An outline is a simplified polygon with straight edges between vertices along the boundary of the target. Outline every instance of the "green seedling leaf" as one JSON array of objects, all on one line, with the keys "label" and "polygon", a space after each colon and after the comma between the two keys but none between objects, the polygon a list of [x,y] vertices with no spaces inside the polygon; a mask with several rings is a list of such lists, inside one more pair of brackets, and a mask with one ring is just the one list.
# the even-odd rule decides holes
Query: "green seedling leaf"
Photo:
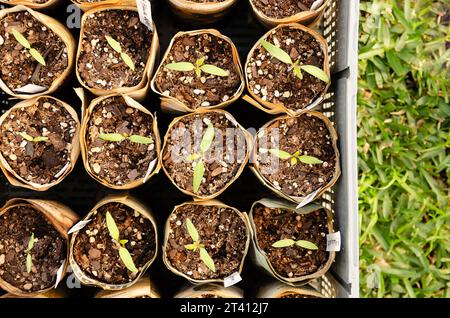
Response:
[{"label": "green seedling leaf", "polygon": [[205,169],[203,162],[199,161],[201,162],[198,162],[194,169],[193,182],[193,192],[196,193],[198,192],[204,173]]},{"label": "green seedling leaf", "polygon": [[32,256],[31,254],[27,254],[26,259],[26,269],[28,273],[30,273],[32,269]]},{"label": "green seedling leaf", "polygon": [[330,80],[327,74],[321,69],[315,66],[311,65],[301,65],[300,68],[311,75],[321,80],[326,83],[329,83]]},{"label": "green seedling leaf", "polygon": [[190,219],[186,219],[186,224],[187,230],[190,236],[194,242],[197,242],[199,239],[199,235],[197,230],[194,225]]},{"label": "green seedling leaf", "polygon": [[198,68],[196,68],[195,71],[196,74],[199,78],[201,75],[201,70]]},{"label": "green seedling leaf", "polygon": [[125,64],[133,71],[135,70],[135,65],[133,61],[129,55],[125,53],[122,52],[121,55],[121,57]]},{"label": "green seedling leaf", "polygon": [[125,246],[125,244],[129,241],[125,239],[122,240],[120,240],[120,244],[123,246]]},{"label": "green seedling leaf", "polygon": [[29,51],[31,55],[36,61],[42,65],[46,65],[45,59],[43,57],[36,49],[32,48]]},{"label": "green seedling leaf", "polygon": [[135,265],[130,253],[129,252],[126,248],[122,247],[120,247],[119,251],[119,255],[122,261],[128,270],[129,270],[133,273],[139,272]]},{"label": "green seedling leaf", "polygon": [[195,250],[197,247],[197,245],[195,244],[188,244],[184,246],[187,250],[195,251]]},{"label": "green seedling leaf", "polygon": [[293,69],[294,73],[300,80],[303,79],[303,75],[299,66],[295,65]]},{"label": "green seedling leaf", "polygon": [[303,163],[308,164],[319,164],[323,163],[323,161],[317,158],[312,156],[302,155],[303,156],[298,156],[297,159]]},{"label": "green seedling leaf", "polygon": [[12,29],[12,33],[17,42],[18,42],[24,47],[27,49],[29,49],[31,48],[30,44],[26,38],[18,31],[16,29]]},{"label": "green seedling leaf", "polygon": [[205,58],[206,57],[201,57],[203,58],[199,58],[196,62],[196,64],[197,68],[198,68],[204,64]]},{"label": "green seedling leaf", "polygon": [[291,165],[296,165],[298,161],[299,160],[295,157],[292,157],[291,160]]},{"label": "green seedling leaf", "polygon": [[118,142],[122,141],[127,138],[122,135],[123,134],[115,133],[110,133],[108,134],[104,133],[100,133],[99,136],[100,139],[107,141],[114,142]]},{"label": "green seedling leaf", "polygon": [[288,159],[292,157],[291,154],[285,151],[277,149],[269,149],[268,152],[284,160]]},{"label": "green seedling leaf", "polygon": [[122,49],[120,43],[111,37],[107,35],[105,37],[108,43],[114,51],[119,52],[117,53],[122,53]]},{"label": "green seedling leaf", "polygon": [[200,248],[200,257],[201,259],[209,269],[213,272],[215,272],[216,271],[213,259],[212,259],[208,253],[205,248]]},{"label": "green seedling leaf", "polygon": [[261,40],[260,41],[261,45],[268,51],[268,53],[277,59],[287,64],[293,64],[293,63],[288,53],[287,53],[280,48],[263,39]]},{"label": "green seedling leaf", "polygon": [[192,71],[197,68],[191,63],[189,62],[179,62],[175,63],[170,63],[165,65],[165,68],[172,70],[179,71]]},{"label": "green seedling leaf", "polygon": [[295,242],[296,245],[303,248],[312,250],[316,250],[319,248],[314,243],[304,240],[299,240]]},{"label": "green seedling leaf", "polygon": [[229,71],[223,69],[213,65],[207,64],[205,64],[200,67],[201,71],[205,72],[206,73],[218,76],[225,77],[229,76]]},{"label": "green seedling leaf", "polygon": [[186,158],[187,161],[194,161],[200,158],[202,156],[196,153],[192,153],[194,154],[191,154],[187,157]]},{"label": "green seedling leaf", "polygon": [[108,210],[106,213],[106,223],[109,233],[113,240],[114,240],[117,242],[119,242],[120,236],[119,230],[112,216]]},{"label": "green seedling leaf", "polygon": [[34,233],[32,233],[29,240],[27,250],[27,252],[30,252],[34,246],[35,240]]},{"label": "green seedling leaf", "polygon": [[272,247],[279,248],[288,247],[294,245],[296,242],[294,240],[290,239],[282,239],[284,240],[280,240],[272,244]]},{"label": "green seedling leaf", "polygon": [[34,141],[34,138],[26,133],[24,132],[20,132],[19,135],[24,139],[31,142]]},{"label": "green seedling leaf", "polygon": [[130,141],[135,143],[144,144],[151,144],[153,143],[153,139],[150,137],[145,137],[137,135],[131,135],[129,138]]},{"label": "green seedling leaf", "polygon": [[36,142],[40,142],[47,141],[48,139],[48,137],[41,136],[33,138],[33,141]]},{"label": "green seedling leaf", "polygon": [[214,139],[215,135],[214,126],[213,127],[212,123],[209,123],[207,128],[203,136],[200,147],[202,153],[205,153],[210,147]]}]

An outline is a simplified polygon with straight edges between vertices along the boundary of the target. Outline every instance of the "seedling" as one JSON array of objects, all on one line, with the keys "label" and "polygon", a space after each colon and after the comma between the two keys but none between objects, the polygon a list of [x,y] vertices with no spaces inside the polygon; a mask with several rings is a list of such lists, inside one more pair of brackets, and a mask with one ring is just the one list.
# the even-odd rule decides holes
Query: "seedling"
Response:
[{"label": "seedling", "polygon": [[34,234],[35,233],[32,233],[29,240],[28,245],[26,252],[26,267],[27,273],[29,273],[31,272],[33,263],[32,262],[32,257],[31,252],[34,246],[35,241]]},{"label": "seedling", "polygon": [[122,47],[121,47],[120,43],[111,37],[107,35],[105,37],[108,43],[114,51],[115,51],[120,54],[121,58],[128,67],[133,71],[135,70],[135,66],[134,63],[129,55],[122,51]]},{"label": "seedling", "polygon": [[120,142],[126,139],[127,139],[134,143],[145,144],[150,144],[154,142],[152,138],[150,137],[146,137],[137,135],[133,135],[129,136],[127,134],[113,133],[105,134],[107,133],[100,133],[99,136],[100,139],[111,142]]},{"label": "seedling", "polygon": [[206,250],[203,244],[200,243],[200,240],[198,232],[194,225],[190,219],[186,219],[186,226],[189,234],[193,241],[193,243],[192,244],[188,244],[184,246],[186,249],[194,252],[198,249],[199,250],[200,258],[205,264],[212,272],[216,272],[216,268],[215,267],[214,262]]},{"label": "seedling", "polygon": [[279,248],[289,247],[295,245],[299,247],[311,250],[318,250],[318,246],[313,243],[309,241],[303,240],[298,240],[296,241],[292,239],[284,239],[276,242],[272,244],[272,247]]},{"label": "seedling", "polygon": [[46,141],[48,140],[48,137],[41,136],[35,137],[33,137],[24,132],[20,132],[19,135],[24,139],[30,142],[34,142],[36,143]]},{"label": "seedling", "polygon": [[194,153],[189,155],[186,159],[189,161],[197,161],[196,165],[194,169],[193,182],[193,192],[196,193],[198,192],[205,170],[204,160],[204,156],[206,152],[210,147],[214,139],[214,127],[210,121],[206,130],[203,136],[201,141],[200,148],[200,153]]},{"label": "seedling", "polygon": [[27,49],[33,58],[40,64],[45,66],[46,64],[45,60],[41,54],[34,48],[32,48],[29,42],[20,32],[15,29],[12,29],[11,33],[12,33],[17,42]]},{"label": "seedling", "polygon": [[106,224],[110,235],[117,247],[119,251],[119,256],[127,269],[134,273],[139,272],[135,265],[131,256],[131,255],[125,246],[128,240],[124,239],[121,240],[119,230],[112,216],[108,210],[106,213]]},{"label": "seedling", "polygon": [[225,70],[213,65],[209,64],[204,64],[205,58],[206,57],[202,57],[196,60],[195,65],[189,62],[180,62],[165,64],[165,68],[176,71],[195,71],[196,75],[200,77],[202,71],[206,73],[218,76],[225,77],[229,76],[229,71]]},{"label": "seedling", "polygon": [[327,74],[321,69],[315,66],[311,65],[299,65],[299,60],[293,62],[289,54],[280,48],[263,39],[259,41],[269,54],[282,62],[289,65],[292,70],[297,77],[301,80],[303,77],[302,71],[304,71],[324,82],[328,84],[330,80]]},{"label": "seedling", "polygon": [[272,154],[283,160],[290,160],[291,165],[296,165],[299,161],[305,164],[321,164],[324,162],[323,161],[315,157],[306,155],[300,155],[300,150],[296,151],[293,155],[285,151],[278,149],[268,149],[267,151]]}]

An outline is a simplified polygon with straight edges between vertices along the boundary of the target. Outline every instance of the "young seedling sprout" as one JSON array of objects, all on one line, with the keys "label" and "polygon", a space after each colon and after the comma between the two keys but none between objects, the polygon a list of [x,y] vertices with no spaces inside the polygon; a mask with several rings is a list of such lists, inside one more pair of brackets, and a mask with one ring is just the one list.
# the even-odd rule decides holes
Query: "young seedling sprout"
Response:
[{"label": "young seedling sprout", "polygon": [[48,140],[48,137],[41,136],[35,137],[33,137],[24,132],[20,132],[19,135],[24,139],[30,142],[34,142],[36,143],[46,141]]},{"label": "young seedling sprout", "polygon": [[195,71],[196,75],[200,78],[202,72],[218,76],[225,77],[229,76],[229,71],[225,70],[213,65],[209,64],[204,64],[205,58],[206,57],[202,57],[196,60],[195,65],[189,62],[183,62],[169,63],[165,65],[165,68],[176,71]]},{"label": "young seedling sprout", "polygon": [[113,241],[116,245],[119,251],[119,256],[127,269],[134,273],[138,272],[138,271],[129,252],[125,247],[128,240],[124,239],[121,240],[119,230],[112,216],[108,210],[106,213],[106,224],[110,235]]},{"label": "young seedling sprout", "polygon": [[299,60],[293,62],[289,54],[284,51],[280,48],[263,39],[259,41],[269,54],[282,62],[289,65],[292,70],[297,77],[301,80],[303,77],[302,71],[304,71],[324,82],[328,83],[330,79],[326,73],[321,69],[315,66],[311,65],[299,65]]},{"label": "young seedling sprout", "polygon": [[200,148],[200,153],[194,153],[189,155],[186,159],[189,161],[197,161],[194,169],[193,182],[193,192],[196,193],[198,192],[205,170],[204,160],[204,156],[210,147],[214,139],[214,127],[210,121],[206,130],[203,136],[201,141]]},{"label": "young seedling sprout", "polygon": [[122,51],[122,47],[121,47],[120,43],[111,37],[107,35],[105,37],[108,43],[114,51],[115,51],[120,54],[121,58],[128,67],[133,71],[135,70],[135,66],[134,63],[129,55]]},{"label": "young seedling sprout", "polygon": [[32,233],[29,240],[26,252],[26,267],[27,273],[29,273],[31,272],[33,263],[32,262],[32,257],[31,252],[34,246],[35,241],[34,234],[35,233]]},{"label": "young seedling sprout", "polygon": [[305,164],[321,164],[324,162],[323,161],[315,157],[306,155],[300,155],[300,150],[296,151],[293,155],[285,151],[278,149],[267,149],[268,152],[283,160],[290,160],[291,165],[296,165],[299,161]]},{"label": "young seedling sprout", "polygon": [[134,143],[145,144],[145,145],[153,143],[153,139],[150,137],[146,137],[137,135],[133,135],[129,136],[127,134],[113,133],[100,133],[99,136],[100,139],[111,142],[120,142],[126,139]]},{"label": "young seedling sprout", "polygon": [[312,250],[318,250],[318,246],[313,243],[309,241],[303,240],[298,240],[296,241],[292,239],[282,239],[272,244],[272,247],[279,248],[289,247],[295,245],[302,248]]},{"label": "young seedling sprout", "polygon": [[205,264],[212,272],[216,272],[216,268],[215,267],[214,262],[206,250],[203,244],[200,243],[200,240],[198,232],[194,225],[190,219],[186,219],[186,226],[189,234],[193,241],[193,243],[192,244],[188,244],[184,246],[186,249],[194,252],[198,249],[199,250],[200,258]]},{"label": "young seedling sprout", "polygon": [[18,31],[16,29],[12,29],[11,33],[12,33],[17,42],[27,49],[31,55],[36,61],[42,65],[46,65],[45,59],[43,57],[36,49],[31,47],[31,45],[27,39]]}]

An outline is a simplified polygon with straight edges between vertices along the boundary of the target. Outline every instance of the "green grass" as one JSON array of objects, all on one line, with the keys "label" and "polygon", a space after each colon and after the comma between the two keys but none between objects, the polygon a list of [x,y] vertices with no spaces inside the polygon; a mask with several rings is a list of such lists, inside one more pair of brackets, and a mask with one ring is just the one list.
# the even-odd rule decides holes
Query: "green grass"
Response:
[{"label": "green grass", "polygon": [[450,41],[448,20],[450,14],[447,1],[380,0],[362,1],[360,18],[359,61],[358,128],[360,230],[360,288],[362,297],[450,297],[450,193],[449,189],[450,167],[450,133],[449,78],[450,50],[446,49],[446,43]]}]

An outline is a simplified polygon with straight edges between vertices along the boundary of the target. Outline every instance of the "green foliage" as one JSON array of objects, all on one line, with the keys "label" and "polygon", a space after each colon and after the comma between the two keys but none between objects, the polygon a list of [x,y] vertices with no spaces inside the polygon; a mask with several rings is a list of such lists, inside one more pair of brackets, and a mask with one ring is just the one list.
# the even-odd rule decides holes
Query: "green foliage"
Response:
[{"label": "green foliage", "polygon": [[135,70],[135,66],[133,61],[129,55],[124,52],[123,51],[121,46],[120,43],[111,37],[107,35],[105,37],[107,41],[107,42],[111,47],[113,50],[120,54],[121,58],[126,65],[133,71]]},{"label": "green foliage", "polygon": [[151,144],[155,141],[150,137],[141,136],[137,135],[133,135],[129,136],[118,133],[99,133],[99,138],[105,141],[114,142],[120,142],[126,139],[134,143],[145,144]]},{"label": "green foliage", "polygon": [[272,247],[279,248],[289,247],[295,245],[296,245],[303,248],[311,250],[317,250],[318,248],[319,247],[312,242],[304,240],[298,240],[296,241],[292,239],[282,239],[272,244]]},{"label": "green foliage", "polygon": [[48,139],[48,137],[41,136],[35,137],[33,137],[24,132],[20,132],[19,135],[24,139],[30,142],[38,142],[47,141]]},{"label": "green foliage", "polygon": [[305,164],[321,164],[324,162],[323,161],[315,157],[306,155],[300,155],[300,151],[296,151],[293,155],[285,151],[278,149],[268,149],[269,153],[270,153],[283,160],[291,159],[291,165],[295,165],[299,161]]},{"label": "green foliage", "polygon": [[46,64],[45,60],[43,57],[36,49],[32,48],[29,42],[20,32],[15,29],[12,29],[11,33],[19,44],[20,44],[29,51],[30,55],[40,64],[45,66]]},{"label": "green foliage", "polygon": [[192,222],[188,217],[186,220],[186,224],[187,230],[189,235],[193,241],[193,243],[192,244],[188,244],[184,246],[187,250],[195,252],[198,248],[200,258],[211,271],[214,272],[216,271],[215,265],[213,260],[208,253],[205,248],[203,244],[200,243],[200,238],[197,230]]},{"label": "green foliage", "polygon": [[33,263],[32,262],[32,257],[31,252],[34,246],[35,240],[35,238],[34,233],[32,233],[28,242],[26,253],[26,269],[27,273],[31,273]]},{"label": "green foliage", "polygon": [[223,69],[213,65],[209,64],[204,64],[205,58],[206,57],[202,57],[196,60],[195,65],[189,62],[179,62],[169,63],[164,66],[165,68],[176,71],[180,71],[184,72],[189,71],[194,71],[199,78],[201,75],[201,71],[209,74],[218,76],[225,77],[229,76],[229,71]]}]

